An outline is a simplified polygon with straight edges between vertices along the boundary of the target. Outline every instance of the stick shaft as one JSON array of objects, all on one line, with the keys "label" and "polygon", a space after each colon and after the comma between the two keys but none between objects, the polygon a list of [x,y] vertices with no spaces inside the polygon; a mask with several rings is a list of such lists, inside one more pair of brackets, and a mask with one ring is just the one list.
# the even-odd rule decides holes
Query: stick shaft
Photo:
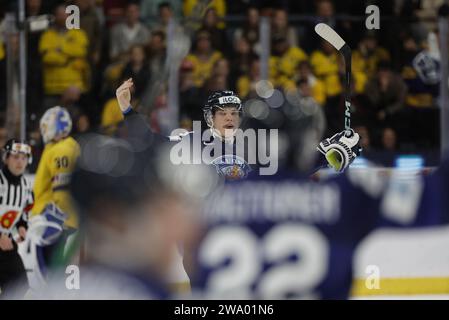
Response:
[{"label": "stick shaft", "polygon": [[344,93],[345,101],[344,124],[345,129],[347,130],[351,129],[351,62],[351,49],[346,43],[340,50],[344,60],[345,66],[345,84],[344,88],[345,92]]},{"label": "stick shaft", "polygon": [[351,128],[351,62],[351,50],[347,43],[345,42],[337,32],[328,25],[324,23],[320,23],[315,26],[315,32],[322,38],[328,42],[337,50],[338,50],[343,57],[345,65],[345,74],[344,95],[345,101],[344,124],[344,128],[349,132]]}]

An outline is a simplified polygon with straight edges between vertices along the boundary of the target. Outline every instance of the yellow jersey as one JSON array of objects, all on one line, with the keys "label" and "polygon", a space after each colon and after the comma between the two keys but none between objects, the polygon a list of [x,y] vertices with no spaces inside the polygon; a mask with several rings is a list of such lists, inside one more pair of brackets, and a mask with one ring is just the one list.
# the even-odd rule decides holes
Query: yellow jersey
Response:
[{"label": "yellow jersey", "polygon": [[283,86],[282,77],[292,78],[295,75],[297,68],[302,61],[308,60],[308,56],[301,48],[297,47],[291,47],[281,56],[271,56],[269,59],[269,73],[270,77],[276,81],[275,86]]},{"label": "yellow jersey", "polygon": [[101,119],[101,126],[106,134],[112,135],[117,128],[117,125],[124,120],[124,116],[120,109],[118,102],[116,98],[112,98],[106,102],[103,109]]},{"label": "yellow jersey", "polygon": [[4,47],[2,42],[0,40],[0,61],[4,59],[5,57],[5,52]]},{"label": "yellow jersey", "polygon": [[35,204],[32,211],[32,215],[40,214],[48,203],[53,202],[65,213],[69,216],[64,225],[73,228],[78,228],[79,222],[78,216],[72,201],[68,188],[68,184],[75,165],[76,161],[80,154],[80,148],[76,140],[71,137],[67,137],[59,141],[48,143],[45,147],[36,173],[33,190],[35,197]]},{"label": "yellow jersey", "polygon": [[377,70],[377,66],[380,61],[389,61],[391,60],[389,52],[385,49],[381,47],[377,47],[373,53],[369,55],[364,53],[359,50],[354,51],[352,57],[352,69],[357,72],[358,71],[366,73],[367,77],[374,76]]},{"label": "yellow jersey", "polygon": [[86,33],[82,30],[73,29],[62,33],[50,28],[42,34],[39,44],[39,51],[42,57],[44,87],[45,93],[49,95],[62,94],[69,86],[77,86],[83,92],[88,91],[88,84],[90,77],[90,70],[87,58],[89,42]]},{"label": "yellow jersey", "polygon": [[220,59],[222,58],[222,54],[217,51],[213,51],[207,60],[202,60],[198,58],[195,54],[190,54],[186,56],[186,60],[190,61],[193,65],[193,80],[196,87],[202,87],[205,81],[209,79],[212,74],[214,64]]},{"label": "yellow jersey", "polygon": [[[220,20],[223,20],[226,14],[227,9],[226,8],[226,1],[224,0],[199,1],[199,0],[184,0],[183,3],[183,13],[184,17],[191,17],[196,18],[201,21],[207,10],[211,8],[215,9],[217,15]],[[218,28],[223,29],[225,28],[225,23],[222,21],[220,21],[217,26]],[[195,25],[196,29],[200,27],[199,23],[195,21]]]},{"label": "yellow jersey", "polygon": [[320,81],[321,80],[324,84],[327,98],[338,95],[342,92],[343,88],[340,80],[339,69],[339,57],[337,53],[334,53],[330,55],[326,55],[321,51],[314,51],[311,56],[310,60],[314,73]]}]

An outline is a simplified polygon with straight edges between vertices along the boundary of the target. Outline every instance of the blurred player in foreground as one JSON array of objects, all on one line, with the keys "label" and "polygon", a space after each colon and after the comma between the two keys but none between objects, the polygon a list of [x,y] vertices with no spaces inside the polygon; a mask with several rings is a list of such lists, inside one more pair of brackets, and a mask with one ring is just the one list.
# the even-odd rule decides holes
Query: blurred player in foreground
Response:
[{"label": "blurred player in foreground", "polygon": [[208,298],[217,299],[227,298],[274,299],[296,298],[315,299],[344,299],[348,298],[353,277],[352,270],[354,252],[361,240],[375,228],[385,226],[402,228],[431,226],[449,223],[449,178],[448,161],[434,174],[424,177],[415,171],[396,171],[391,178],[378,176],[375,171],[352,168],[345,173],[319,183],[311,182],[297,169],[304,155],[303,148],[314,141],[304,137],[319,137],[322,132],[316,124],[317,114],[295,121],[286,118],[289,150],[284,153],[284,170],[273,176],[250,176],[247,180],[229,182],[209,198],[202,215],[204,231],[193,248],[186,248],[185,263],[194,289]]},{"label": "blurred player in foreground", "polygon": [[[2,152],[3,167],[0,171],[0,282],[0,298],[22,298],[26,291],[28,286],[26,272],[21,258],[17,251],[18,247],[17,243],[25,240],[27,232],[28,211],[32,208],[34,203],[31,183],[25,178],[24,173],[28,164],[32,163],[31,148],[26,142],[10,139],[4,146]],[[22,289],[17,291],[14,289],[11,297],[9,289],[17,285]]]},{"label": "blurred player in foreground", "polygon": [[71,182],[71,191],[80,213],[80,228],[86,243],[85,259],[79,270],[79,290],[69,290],[66,286],[67,274],[63,273],[49,280],[48,288],[37,298],[54,299],[163,299],[169,297],[168,279],[170,267],[173,263],[173,247],[187,240],[193,227],[194,216],[190,213],[196,211],[193,202],[194,194],[187,195],[178,188],[183,185],[189,189],[194,190],[189,184],[192,178],[208,179],[201,173],[195,177],[185,177],[185,172],[172,168],[165,161],[161,162],[147,151],[135,152],[129,142],[104,136],[91,134],[81,142],[81,155],[78,168],[74,172]]},{"label": "blurred player in foreground", "polygon": [[30,221],[30,229],[32,236],[29,240],[28,249],[24,256],[25,263],[32,271],[31,280],[31,286],[39,287],[45,283],[48,269],[54,264],[64,263],[67,258],[64,253],[67,240],[69,236],[74,235],[78,227],[78,217],[68,190],[71,175],[80,152],[79,144],[69,135],[72,127],[71,117],[65,108],[57,106],[46,110],[40,121],[40,128],[45,147],[36,173],[34,185],[35,203]]},{"label": "blurred player in foreground", "polygon": [[[259,153],[254,145],[246,154],[240,154],[236,142],[235,136],[242,122],[242,101],[231,91],[217,91],[210,95],[203,109],[205,120],[211,132],[210,140],[197,142],[203,147],[214,151],[212,163],[216,169],[218,174],[229,180],[233,180],[247,177],[248,173],[252,171],[247,161],[250,156],[257,156]],[[345,130],[326,140],[318,149],[311,149],[312,153],[320,152],[320,158],[315,169],[309,168],[312,173],[327,163],[339,172],[344,171],[360,153],[359,140],[358,134],[351,131],[351,136],[345,136]],[[154,141],[173,141],[178,143],[189,134],[166,137],[155,134],[140,115],[131,108],[131,94],[130,90],[133,86],[132,79],[128,79],[115,91],[120,108],[124,115],[129,134],[141,146]],[[269,147],[265,144],[264,149],[268,151]],[[217,150],[221,150],[221,154],[215,154]],[[250,151],[254,155],[247,155]]]}]

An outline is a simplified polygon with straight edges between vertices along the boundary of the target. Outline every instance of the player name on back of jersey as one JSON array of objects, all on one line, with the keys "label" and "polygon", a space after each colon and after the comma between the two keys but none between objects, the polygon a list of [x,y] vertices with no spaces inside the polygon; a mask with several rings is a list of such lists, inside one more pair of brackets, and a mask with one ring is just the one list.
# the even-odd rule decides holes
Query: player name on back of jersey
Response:
[{"label": "player name on back of jersey", "polygon": [[296,183],[291,181],[277,183],[245,182],[236,185],[226,186],[210,198],[203,211],[203,217],[209,223],[228,222],[237,223],[278,221],[296,219],[311,223],[333,224],[338,221],[340,214],[340,192],[337,186],[332,184],[318,184]]}]

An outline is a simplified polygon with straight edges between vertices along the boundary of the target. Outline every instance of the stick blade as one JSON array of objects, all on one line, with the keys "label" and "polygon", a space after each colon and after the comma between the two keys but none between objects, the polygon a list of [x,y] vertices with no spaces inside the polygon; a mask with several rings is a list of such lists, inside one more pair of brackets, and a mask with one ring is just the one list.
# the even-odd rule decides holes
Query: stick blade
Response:
[{"label": "stick blade", "polygon": [[324,23],[320,23],[315,26],[315,32],[321,37],[325,40],[329,42],[332,46],[338,50],[339,50],[345,45],[345,41],[340,37],[340,35],[336,32],[328,25]]}]

